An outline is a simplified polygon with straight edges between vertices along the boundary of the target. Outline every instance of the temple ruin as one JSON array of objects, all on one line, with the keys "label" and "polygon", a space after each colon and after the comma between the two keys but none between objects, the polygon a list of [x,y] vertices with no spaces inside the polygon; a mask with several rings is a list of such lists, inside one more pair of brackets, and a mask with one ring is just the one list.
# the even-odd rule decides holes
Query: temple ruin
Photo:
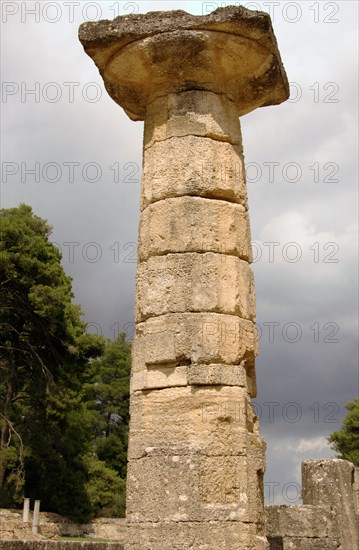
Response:
[{"label": "temple ruin", "polygon": [[[239,117],[259,107],[278,104],[288,99],[289,87],[268,14],[234,6],[219,9],[206,16],[194,16],[182,11],[158,12],[120,17],[113,20],[84,23],[80,28],[80,40],[102,75],[108,93],[125,111],[132,120],[145,120],[135,315],[136,331],[133,345],[131,387],[131,413],[128,461],[126,550],[264,550],[270,548],[266,537],[263,495],[263,476],[265,468],[265,447],[250,399],[256,395],[255,364],[257,337],[255,326],[255,298],[251,259],[251,241],[242,145]],[[271,548],[290,548],[273,526]]]}]

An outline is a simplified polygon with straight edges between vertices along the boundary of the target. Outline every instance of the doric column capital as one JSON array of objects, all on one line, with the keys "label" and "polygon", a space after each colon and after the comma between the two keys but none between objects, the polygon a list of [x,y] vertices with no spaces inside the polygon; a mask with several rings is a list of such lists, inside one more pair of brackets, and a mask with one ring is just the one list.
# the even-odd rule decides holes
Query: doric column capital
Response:
[{"label": "doric column capital", "polygon": [[268,13],[232,6],[227,8],[221,8],[206,16],[193,16],[183,11],[153,12],[141,15],[134,14],[109,21],[90,22],[80,25],[79,37],[85,50],[95,62],[104,80],[107,91],[117,104],[122,106],[132,120],[144,120],[146,116],[146,107],[158,97],[191,90],[203,90],[225,95],[235,102],[239,117],[261,106],[279,104],[289,97],[289,88]]}]

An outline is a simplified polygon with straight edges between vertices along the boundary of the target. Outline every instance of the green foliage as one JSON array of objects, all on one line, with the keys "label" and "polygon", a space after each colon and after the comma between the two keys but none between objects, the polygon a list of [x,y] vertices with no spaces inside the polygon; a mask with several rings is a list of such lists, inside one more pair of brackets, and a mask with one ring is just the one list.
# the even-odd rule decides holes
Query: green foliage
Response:
[{"label": "green foliage", "polygon": [[125,334],[121,332],[115,341],[108,341],[103,354],[100,358],[91,361],[88,370],[85,375],[86,381],[83,386],[83,399],[89,410],[95,412],[93,430],[96,435],[94,443],[94,449],[98,457],[105,462],[107,466],[114,469],[121,477],[125,478],[126,474],[128,430],[129,418],[129,383],[131,362],[130,357],[130,344],[125,341]]},{"label": "green foliage", "polygon": [[347,460],[353,463],[354,465],[359,466],[359,398],[357,398],[345,405],[348,412],[344,418],[342,426],[340,430],[332,433],[328,438],[328,442],[332,444],[332,448],[339,453],[338,457]]},{"label": "green foliage", "polygon": [[125,517],[125,481],[112,469],[107,467],[105,463],[94,456],[88,455],[86,458],[86,464],[88,476],[88,480],[86,484],[86,492],[91,504],[93,513],[101,517]]},{"label": "green foliage", "polygon": [[23,489],[24,481],[21,463],[19,455],[19,449],[12,445],[8,445],[10,446],[0,449],[0,461],[4,466],[8,473],[6,481],[1,491],[1,498],[0,502],[3,507],[10,507],[21,503],[23,499]]},{"label": "green foliage", "polygon": [[73,303],[71,278],[66,275],[61,265],[61,255],[48,239],[51,229],[47,222],[34,215],[29,205],[16,208],[0,211],[0,487],[0,506],[13,506],[20,503],[25,491],[27,497],[41,499],[42,509],[59,513],[78,521],[86,521],[98,514],[124,515],[124,505],[128,418],[128,390],[130,366],[130,347],[123,334],[114,343],[85,333],[86,325],[81,320],[81,308]]},{"label": "green foliage", "polygon": [[55,395],[49,395],[46,401],[46,411],[31,429],[32,439],[27,446],[25,456],[25,495],[33,499],[40,498],[42,502],[42,509],[56,512],[69,517],[76,521],[86,521],[91,518],[93,512],[91,504],[86,491],[87,470],[82,456],[88,449],[88,430],[90,426],[86,409],[78,399],[72,398],[63,390]]},{"label": "green foliage", "polygon": [[83,333],[85,326],[80,320],[80,308],[72,303],[71,278],[66,275],[60,263],[61,256],[58,250],[48,239],[51,229],[47,222],[33,215],[30,206],[22,205],[16,209],[2,210],[0,215],[1,247],[0,275],[1,281],[1,344],[4,359],[12,366],[15,361],[28,365],[30,359],[33,371],[46,371],[47,375],[56,376],[63,360],[64,354],[71,354],[74,350],[70,347],[76,344],[76,337]]}]

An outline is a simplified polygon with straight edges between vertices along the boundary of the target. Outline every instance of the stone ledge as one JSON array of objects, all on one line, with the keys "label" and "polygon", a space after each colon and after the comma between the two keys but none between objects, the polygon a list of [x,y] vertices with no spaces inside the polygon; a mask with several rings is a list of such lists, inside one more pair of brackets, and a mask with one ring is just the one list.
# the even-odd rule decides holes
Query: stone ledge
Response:
[{"label": "stone ledge", "polygon": [[56,513],[40,511],[40,522],[38,535],[32,535],[32,511],[30,511],[29,523],[24,523],[22,519],[22,511],[4,509],[0,509],[0,540],[42,540],[47,539],[58,540],[60,536],[75,537],[88,537],[96,539],[101,539],[119,542],[123,542],[125,537],[126,523],[125,518],[95,518],[90,523],[84,524],[76,523]]},{"label": "stone ledge", "polygon": [[326,538],[330,536],[332,522],[334,518],[334,513],[330,506],[294,505],[274,505],[265,507],[265,511],[267,530],[267,536],[281,536],[285,537],[292,536],[300,536],[308,538]]},{"label": "stone ledge", "polygon": [[196,549],[211,550],[268,550],[266,540],[261,536],[261,529],[255,523],[225,522],[213,521],[204,523],[190,522],[170,522],[134,524],[129,523],[128,538],[126,550],[172,550],[192,550]]},{"label": "stone ledge", "polygon": [[45,540],[41,541],[25,540],[0,540],[0,546],[1,550],[124,550],[124,545],[121,543],[113,542],[79,541],[53,541]]},{"label": "stone ledge", "polygon": [[332,539],[324,538],[317,538],[295,537],[288,537],[274,536],[276,537],[268,536],[269,548],[271,550],[336,550],[341,549],[337,541]]}]

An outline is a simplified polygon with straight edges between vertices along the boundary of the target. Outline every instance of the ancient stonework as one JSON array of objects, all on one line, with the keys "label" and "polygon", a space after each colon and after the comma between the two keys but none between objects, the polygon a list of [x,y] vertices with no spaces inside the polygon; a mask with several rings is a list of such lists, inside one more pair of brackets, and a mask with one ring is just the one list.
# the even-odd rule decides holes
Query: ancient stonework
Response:
[{"label": "ancient stonework", "polygon": [[340,542],[343,550],[358,550],[359,537],[359,528],[358,513],[355,490],[355,469],[352,463],[344,460],[336,459],[319,461],[310,460],[302,462],[302,496],[304,505],[309,504],[313,505],[330,504],[335,514],[335,520],[334,527],[336,532],[336,536]]},{"label": "ancient stonework", "polygon": [[353,464],[347,461],[339,459],[329,460],[307,460],[302,463],[302,489],[303,505],[289,505],[265,506],[266,526],[266,532],[270,545],[270,550],[359,550],[359,508],[357,500],[357,487],[355,477],[356,472]]},{"label": "ancient stonework", "polygon": [[115,541],[122,544],[124,540],[126,528],[126,520],[123,518],[97,518],[92,520],[91,523],[85,524],[74,523],[69,519],[54,513],[40,511],[40,520],[38,532],[35,536],[32,532],[33,511],[29,512],[29,521],[24,523],[22,511],[5,509],[0,509],[0,549],[4,548],[4,541],[9,539],[15,541],[19,540],[44,542],[44,549],[46,545],[45,541],[53,540],[63,537],[82,537]]},{"label": "ancient stonework", "polygon": [[80,27],[80,41],[99,69],[108,92],[133,120],[145,120],[135,320],[137,325],[133,348],[131,387],[131,413],[127,493],[127,550],[263,550],[269,548],[264,531],[263,478],[265,466],[265,449],[251,401],[256,392],[254,361],[257,353],[253,275],[249,266],[251,259],[250,231],[241,134],[238,117],[258,107],[280,103],[288,98],[288,85],[268,14],[239,7],[230,7],[217,10],[208,16],[196,17],[182,11],[149,13],[84,24]]}]

